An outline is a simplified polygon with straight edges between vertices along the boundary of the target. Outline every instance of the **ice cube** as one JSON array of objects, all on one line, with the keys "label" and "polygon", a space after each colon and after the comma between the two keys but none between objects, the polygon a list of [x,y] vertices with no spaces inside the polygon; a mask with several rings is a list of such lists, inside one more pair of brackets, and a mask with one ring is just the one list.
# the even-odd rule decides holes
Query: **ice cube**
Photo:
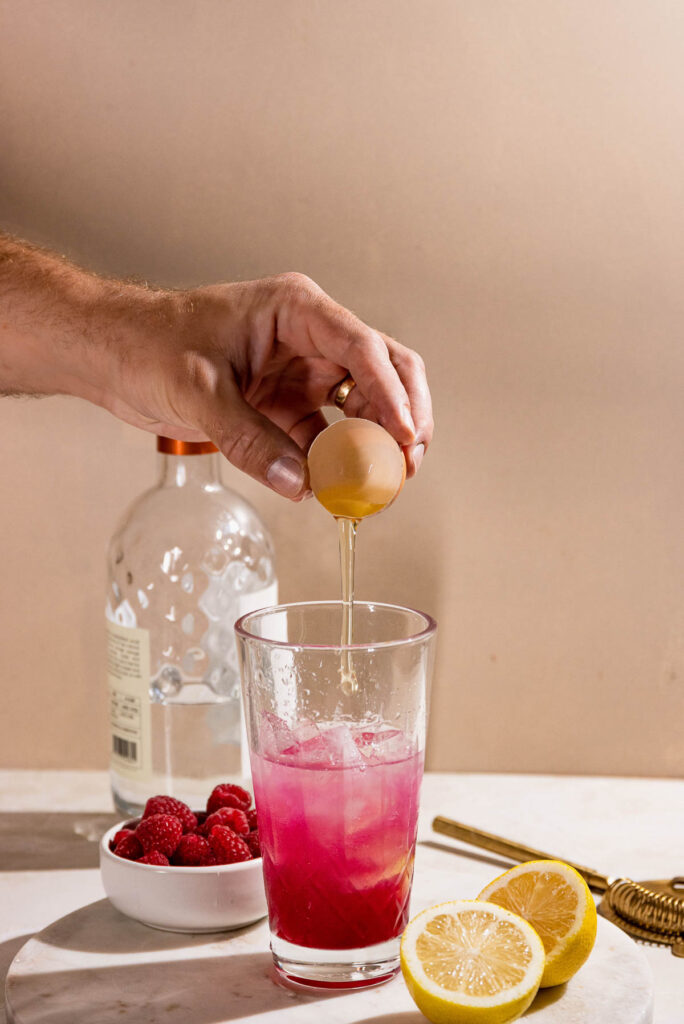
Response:
[{"label": "ice cube", "polygon": [[309,719],[301,719],[292,732],[296,742],[302,744],[320,735],[320,731],[316,723]]},{"label": "ice cube", "polygon": [[263,712],[259,732],[261,752],[267,757],[276,758],[285,753],[294,754],[299,746],[296,741],[293,733],[286,722],[273,713]]},{"label": "ice cube", "polygon": [[404,760],[410,756],[412,752],[411,745],[401,730],[393,729],[385,729],[377,732],[366,731],[356,734],[355,741],[357,748],[366,760],[373,764],[389,763]]},{"label": "ice cube", "polygon": [[319,735],[311,738],[298,745],[297,751],[298,753],[297,764],[302,767],[315,767],[332,766],[332,760],[329,748],[323,736]]},{"label": "ice cube", "polygon": [[346,725],[341,724],[324,730],[299,745],[298,758],[298,763],[311,767],[348,767],[363,764],[363,759],[356,745],[349,729]]}]

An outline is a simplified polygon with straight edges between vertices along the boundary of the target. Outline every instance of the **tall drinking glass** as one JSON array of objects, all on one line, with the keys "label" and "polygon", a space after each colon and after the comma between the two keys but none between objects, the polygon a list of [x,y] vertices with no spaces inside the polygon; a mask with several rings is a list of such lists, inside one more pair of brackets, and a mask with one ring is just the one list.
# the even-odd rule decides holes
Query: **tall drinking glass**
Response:
[{"label": "tall drinking glass", "polygon": [[[343,602],[289,604],[246,614],[236,623],[249,747],[261,845],[273,957],[280,974],[300,983],[345,988],[378,983],[393,976],[399,968],[399,938],[407,922],[415,848],[420,783],[423,769],[428,694],[436,629],[435,621],[421,612],[392,605],[355,602],[353,610],[354,644],[342,645]],[[343,686],[350,673],[356,684]]]}]

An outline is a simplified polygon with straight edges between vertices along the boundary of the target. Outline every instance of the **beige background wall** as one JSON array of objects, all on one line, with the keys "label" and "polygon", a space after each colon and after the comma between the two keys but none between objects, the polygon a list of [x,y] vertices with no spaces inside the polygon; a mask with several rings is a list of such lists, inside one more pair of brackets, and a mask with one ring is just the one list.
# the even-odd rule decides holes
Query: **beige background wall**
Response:
[{"label": "beige background wall", "polygon": [[[0,0],[0,225],[103,270],[175,285],[257,276],[288,269],[303,270],[362,317],[424,353],[434,393],[438,431],[423,470],[390,511],[362,528],[359,545],[359,596],[413,603],[435,614],[441,623],[429,760],[432,768],[681,775],[684,770],[684,342],[684,4],[662,0],[344,0],[239,2],[174,0]],[[75,400],[0,400],[1,675],[0,766],[105,766],[107,738],[102,638],[105,545],[121,510],[154,476],[153,439]],[[334,528],[319,506],[292,507],[228,468],[226,478],[258,505],[276,536],[283,597],[336,596],[337,570]]]}]

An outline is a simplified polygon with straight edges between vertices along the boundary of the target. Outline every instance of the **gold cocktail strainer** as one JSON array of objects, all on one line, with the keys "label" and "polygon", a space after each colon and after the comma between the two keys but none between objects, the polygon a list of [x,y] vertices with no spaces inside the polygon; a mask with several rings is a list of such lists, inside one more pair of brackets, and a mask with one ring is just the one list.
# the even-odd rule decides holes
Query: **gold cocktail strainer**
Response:
[{"label": "gold cocktail strainer", "polygon": [[632,936],[642,941],[671,945],[673,955],[684,957],[684,877],[675,877],[670,880],[645,881],[640,883],[624,878],[609,878],[592,869],[581,866],[567,860],[462,824],[438,815],[433,821],[432,827],[437,832],[517,861],[540,860],[562,860],[576,870],[585,880],[592,891],[602,894],[603,898],[599,909],[601,914]]}]

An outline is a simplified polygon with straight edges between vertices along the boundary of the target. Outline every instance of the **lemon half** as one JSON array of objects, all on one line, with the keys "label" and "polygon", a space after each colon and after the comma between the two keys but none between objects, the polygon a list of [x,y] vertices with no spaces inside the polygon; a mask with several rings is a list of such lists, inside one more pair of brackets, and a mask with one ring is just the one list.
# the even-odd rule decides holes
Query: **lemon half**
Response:
[{"label": "lemon half", "polygon": [[403,935],[401,943],[401,967],[409,992],[423,1014],[434,1024],[507,1024],[521,1016],[531,1003],[539,987],[545,963],[544,949],[540,938],[527,922],[498,905],[472,900],[460,900],[440,904],[424,911],[411,920]]},{"label": "lemon half", "polygon": [[597,929],[597,916],[594,901],[587,884],[577,871],[560,861],[542,860],[517,865],[493,881],[482,890],[478,899],[500,905],[527,920],[539,935],[544,945],[546,964],[541,982],[542,988],[567,982],[586,961],[594,945]]}]

